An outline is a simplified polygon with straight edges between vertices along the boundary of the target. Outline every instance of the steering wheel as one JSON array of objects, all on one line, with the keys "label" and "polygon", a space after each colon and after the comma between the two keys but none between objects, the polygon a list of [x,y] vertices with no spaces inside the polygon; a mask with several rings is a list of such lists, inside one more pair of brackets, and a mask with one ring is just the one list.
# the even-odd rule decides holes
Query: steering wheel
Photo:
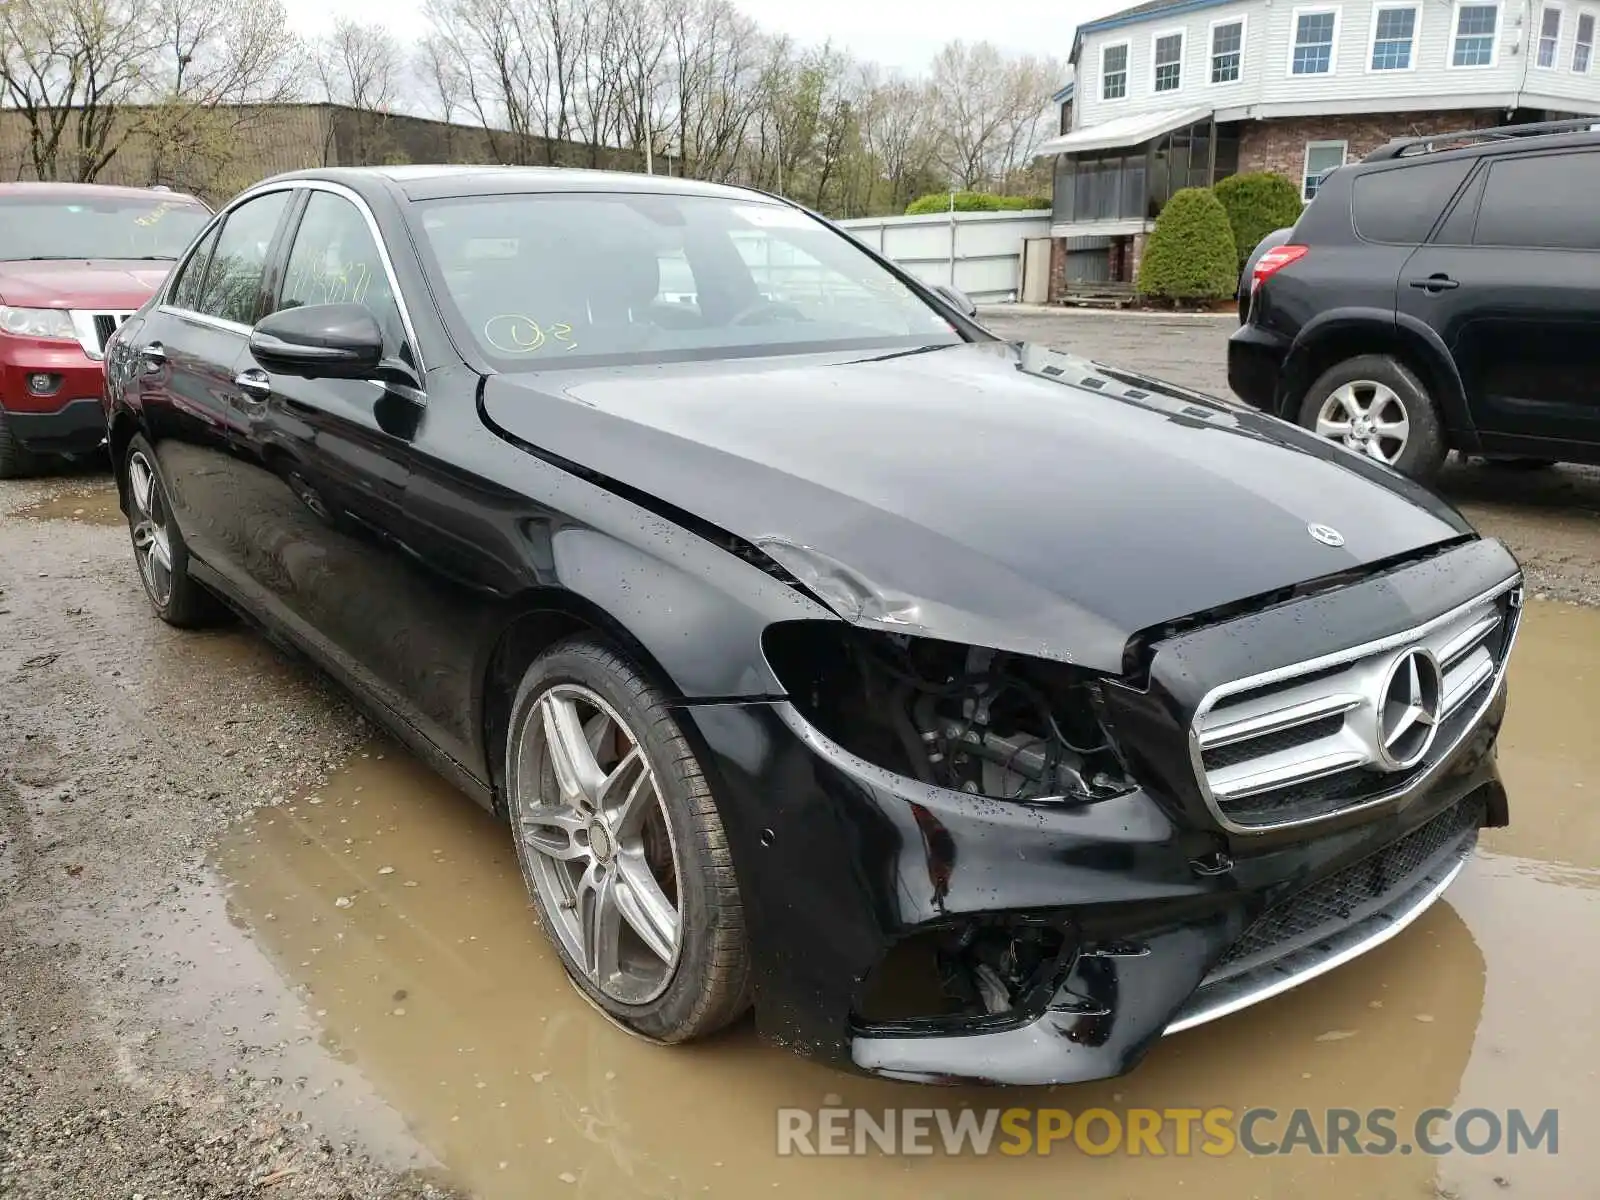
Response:
[{"label": "steering wheel", "polygon": [[790,302],[768,300],[764,298],[738,311],[725,324],[729,326],[742,326],[767,324],[777,320],[803,321],[808,319],[798,306]]}]

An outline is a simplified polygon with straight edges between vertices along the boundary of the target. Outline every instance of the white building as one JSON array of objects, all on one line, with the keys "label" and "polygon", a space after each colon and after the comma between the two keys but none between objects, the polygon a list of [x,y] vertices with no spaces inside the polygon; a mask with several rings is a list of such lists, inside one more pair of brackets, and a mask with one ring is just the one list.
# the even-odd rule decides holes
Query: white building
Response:
[{"label": "white building", "polygon": [[1132,280],[1145,233],[1169,195],[1183,186],[1206,186],[1233,172],[1272,170],[1295,180],[1308,200],[1324,171],[1365,155],[1392,138],[1600,113],[1600,63],[1595,62],[1600,0],[1348,0],[1332,3],[1284,0],[1151,0],[1078,27],[1073,47],[1074,82],[1061,91],[1062,133],[1042,148],[1057,155],[1053,219],[1055,291],[1074,278]]}]

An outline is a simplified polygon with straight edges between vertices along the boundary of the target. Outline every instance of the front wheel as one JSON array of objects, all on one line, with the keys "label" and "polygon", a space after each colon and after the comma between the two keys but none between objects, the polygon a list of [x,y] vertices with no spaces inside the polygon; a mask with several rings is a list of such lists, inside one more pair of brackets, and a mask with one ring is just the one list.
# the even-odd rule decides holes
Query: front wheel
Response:
[{"label": "front wheel", "polygon": [[1298,423],[1322,436],[1425,483],[1431,483],[1442,465],[1447,450],[1443,428],[1435,404],[1422,383],[1404,364],[1387,355],[1364,355],[1341,362],[1322,374],[1312,385],[1303,399],[1298,415]]},{"label": "front wheel", "polygon": [[0,479],[26,478],[38,473],[39,465],[36,456],[26,449],[16,438],[11,428],[4,410],[0,410]]},{"label": "front wheel", "polygon": [[153,449],[141,434],[129,444],[124,470],[127,516],[136,562],[147,597],[161,620],[180,628],[191,628],[206,624],[215,611],[211,597],[188,573],[189,552],[171,512],[167,491],[159,473]]},{"label": "front wheel", "polygon": [[709,1034],[735,1020],[749,1006],[750,960],[742,904],[724,828],[706,776],[662,693],[614,649],[597,639],[575,638],[546,651],[528,670],[513,702],[506,746],[505,787],[516,852],[539,918],[570,977],[590,1001],[628,1029],[659,1042],[681,1042]]}]

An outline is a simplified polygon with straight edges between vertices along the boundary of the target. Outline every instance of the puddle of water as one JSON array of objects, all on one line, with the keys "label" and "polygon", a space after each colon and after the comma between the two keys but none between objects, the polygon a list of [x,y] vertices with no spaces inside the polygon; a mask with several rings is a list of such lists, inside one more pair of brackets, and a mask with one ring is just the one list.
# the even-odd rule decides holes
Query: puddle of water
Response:
[{"label": "puddle of water", "polygon": [[116,490],[109,480],[101,480],[89,485],[68,487],[54,492],[40,500],[16,510],[16,515],[32,521],[67,521],[91,525],[114,526],[123,524],[126,518],[119,508]]},{"label": "puddle of water", "polygon": [[[600,1019],[570,988],[530,911],[505,829],[403,754],[376,747],[293,808],[263,810],[238,830],[219,856],[233,917],[306,994],[324,1045],[363,1076],[466,1187],[491,1200],[571,1186],[577,1196],[813,1195],[852,1197],[1030,1195],[1086,1186],[1092,1195],[1171,1196],[1417,1197],[1581,1194],[1600,1157],[1578,1134],[1595,1116],[1597,1045],[1588,1014],[1600,971],[1571,953],[1600,934],[1596,825],[1579,812],[1583,790],[1551,786],[1594,767],[1600,747],[1584,743],[1562,698],[1582,694],[1584,671],[1600,671],[1600,613],[1533,605],[1522,637],[1506,756],[1517,823],[1412,930],[1345,968],[1252,1010],[1162,1042],[1132,1076],[1102,1083],[1042,1090],[931,1089],[849,1076],[758,1043],[748,1022],[707,1044],[669,1050],[636,1041]],[[1318,1158],[1088,1157],[1066,1148],[1047,1158],[779,1158],[775,1152],[776,1108],[830,1104],[878,1110],[892,1106],[1230,1107],[1396,1109],[1405,1123],[1426,1106],[1561,1108],[1561,1155]]]}]

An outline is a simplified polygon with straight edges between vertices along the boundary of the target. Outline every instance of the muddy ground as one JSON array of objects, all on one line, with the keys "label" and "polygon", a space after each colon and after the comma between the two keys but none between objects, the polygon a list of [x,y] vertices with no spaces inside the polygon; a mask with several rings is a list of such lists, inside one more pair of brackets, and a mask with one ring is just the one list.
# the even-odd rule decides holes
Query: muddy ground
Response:
[{"label": "muddy ground", "polygon": [[[1600,482],[1588,471],[1519,475],[1461,467],[1445,485],[1474,518],[1511,541],[1544,599],[1532,602],[1512,673],[1513,711],[1502,745],[1516,823],[1494,833],[1443,902],[1400,937],[1350,966],[1254,1010],[1167,1040],[1127,1079],[1045,1092],[936,1091],[845,1076],[758,1044],[747,1024],[702,1046],[671,1051],[635,1042],[595,1017],[567,985],[529,914],[504,831],[362,722],[331,685],[242,627],[179,634],[147,614],[108,481],[91,473],[0,486],[0,1197],[301,1197],[814,1195],[849,1197],[1020,1195],[1469,1198],[1592,1194],[1600,1147],[1586,1132],[1600,1114],[1600,1042],[1591,1017],[1600,919],[1600,752],[1590,719],[1600,684],[1600,611],[1561,601],[1600,598]],[[930,1158],[795,1159],[775,1155],[775,1108],[841,1103],[875,1110],[892,1105],[1215,1106],[1560,1109],[1559,1155],[1346,1158]],[[1225,324],[1177,332],[1095,316],[1051,328],[1052,339],[1112,358],[1085,340],[1097,330],[1174,360],[1217,342]]]}]

